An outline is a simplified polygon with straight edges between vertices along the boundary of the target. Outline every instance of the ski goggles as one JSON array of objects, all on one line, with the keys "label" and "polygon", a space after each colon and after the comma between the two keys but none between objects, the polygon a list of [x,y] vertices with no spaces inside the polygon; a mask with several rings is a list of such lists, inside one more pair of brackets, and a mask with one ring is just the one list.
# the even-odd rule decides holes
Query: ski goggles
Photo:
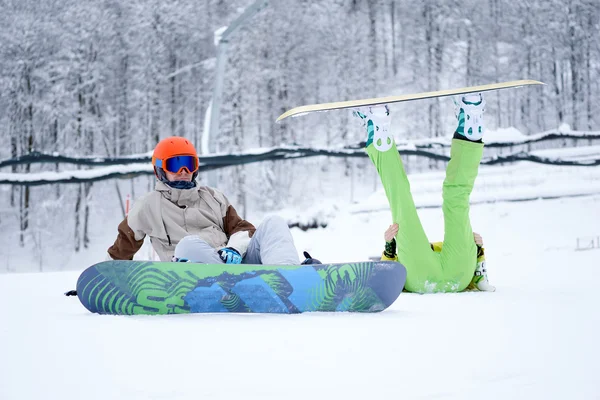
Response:
[{"label": "ski goggles", "polygon": [[197,171],[199,167],[199,162],[198,157],[189,155],[181,155],[168,158],[164,160],[156,159],[156,166],[161,168],[166,171],[176,174],[180,173],[184,169],[186,169],[188,173],[193,173]]}]

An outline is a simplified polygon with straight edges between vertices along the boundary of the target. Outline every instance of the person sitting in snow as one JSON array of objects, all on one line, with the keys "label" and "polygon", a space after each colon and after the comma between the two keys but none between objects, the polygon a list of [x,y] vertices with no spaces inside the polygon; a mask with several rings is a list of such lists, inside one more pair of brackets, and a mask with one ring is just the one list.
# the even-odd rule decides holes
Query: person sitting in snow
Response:
[{"label": "person sitting in snow", "polygon": [[[149,235],[152,246],[162,261],[171,261],[203,263],[294,265],[301,263],[290,231],[285,221],[279,216],[268,216],[257,229],[249,222],[241,218],[223,193],[213,188],[196,185],[199,168],[199,162],[196,150],[190,141],[182,137],[170,137],[160,141],[153,152],[152,162],[157,180],[155,190],[136,201],[128,215],[118,226],[118,235],[114,243],[107,251],[110,258],[116,260],[130,260],[141,247],[145,237]],[[309,257],[302,264],[319,262]]]},{"label": "person sitting in snow", "polygon": [[450,160],[447,166],[443,190],[444,240],[438,251],[430,243],[421,224],[410,189],[409,181],[393,137],[389,132],[391,121],[388,105],[371,106],[354,109],[353,115],[361,120],[367,134],[365,148],[380,177],[391,209],[393,221],[402,228],[395,231],[396,240],[395,247],[391,242],[387,253],[394,257],[397,249],[397,260],[404,265],[407,271],[406,290],[419,293],[450,292],[464,291],[475,279],[477,288],[494,290],[488,283],[485,262],[478,262],[479,253],[471,226],[469,212],[469,198],[474,185],[483,151],[483,115],[485,103],[481,94],[460,96],[455,102],[458,125],[453,135]]}]

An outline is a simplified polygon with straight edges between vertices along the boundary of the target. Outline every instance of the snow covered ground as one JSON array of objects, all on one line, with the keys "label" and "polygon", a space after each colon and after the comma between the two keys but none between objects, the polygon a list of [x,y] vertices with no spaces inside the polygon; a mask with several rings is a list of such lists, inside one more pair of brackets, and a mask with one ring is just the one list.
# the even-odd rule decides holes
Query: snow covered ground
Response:
[{"label": "snow covered ground", "polygon": [[[101,316],[88,313],[75,298],[61,296],[64,291],[74,288],[79,272],[0,274],[0,399],[303,399],[439,399],[600,399],[600,344],[600,294],[596,288],[600,277],[600,248],[580,250],[576,247],[600,246],[600,168],[552,167],[522,163],[511,166],[483,167],[473,197],[472,220],[474,229],[484,236],[491,283],[497,287],[497,292],[424,295],[403,293],[389,309],[379,314],[223,315],[134,316]],[[331,214],[327,228],[306,231],[293,230],[298,251],[307,250],[325,262],[361,260],[381,254],[384,231],[391,222],[381,190],[362,203],[339,208]],[[424,227],[433,241],[442,239],[441,188],[442,173],[429,173],[410,177]],[[562,195],[585,196],[516,202],[501,201]],[[101,257],[105,247],[98,247],[89,259]]]}]

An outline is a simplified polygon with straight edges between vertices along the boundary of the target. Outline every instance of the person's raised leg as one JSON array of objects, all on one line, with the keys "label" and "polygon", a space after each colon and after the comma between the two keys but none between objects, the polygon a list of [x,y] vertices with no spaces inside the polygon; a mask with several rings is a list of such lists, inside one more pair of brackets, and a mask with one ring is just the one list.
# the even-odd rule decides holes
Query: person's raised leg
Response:
[{"label": "person's raised leg", "polygon": [[451,158],[447,167],[443,188],[444,240],[441,256],[441,260],[444,271],[444,278],[445,291],[461,291],[471,282],[477,263],[477,252],[470,220],[470,208],[469,201],[483,153],[484,146],[482,142],[483,128],[482,116],[485,104],[481,94],[460,97],[459,103],[460,107],[457,115],[459,122],[451,147]]},{"label": "person's raised leg", "polygon": [[439,256],[433,252],[418,215],[410,189],[410,184],[392,135],[389,134],[390,118],[388,106],[382,106],[364,107],[354,110],[354,115],[362,120],[367,131],[366,150],[380,177],[390,206],[393,222],[398,223],[399,229],[396,237],[398,256],[398,260],[407,268],[407,281],[405,286],[407,290],[415,292],[429,292],[430,283],[441,276]]}]

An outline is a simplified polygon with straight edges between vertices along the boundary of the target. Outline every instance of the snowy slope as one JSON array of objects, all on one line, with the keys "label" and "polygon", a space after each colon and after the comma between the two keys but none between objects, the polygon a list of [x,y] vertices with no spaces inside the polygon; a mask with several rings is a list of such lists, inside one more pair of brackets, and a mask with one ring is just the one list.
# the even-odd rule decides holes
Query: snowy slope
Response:
[{"label": "snowy slope", "polygon": [[[0,399],[308,399],[335,398],[480,399],[591,399],[600,398],[599,367],[600,297],[595,284],[600,278],[600,249],[576,250],[577,241],[587,244],[600,234],[600,195],[521,202],[484,203],[472,206],[473,228],[484,235],[490,278],[498,292],[425,295],[403,293],[391,308],[381,314],[225,315],[200,315],[116,317],[90,314],[74,299],[61,294],[74,286],[79,272],[0,275],[1,310],[0,315]],[[325,262],[364,259],[381,253],[383,232],[390,222],[389,211],[378,206],[385,201],[380,191],[367,202],[339,210],[326,228],[305,232],[293,229],[298,250],[306,249]],[[497,169],[482,169],[481,186],[494,175],[512,179],[515,185],[505,187],[498,178],[474,195],[501,198],[509,193],[525,197],[536,181],[524,178],[527,174],[505,167],[508,175],[499,174]],[[437,174],[410,177],[422,205],[434,205],[440,195]],[[597,168],[587,169],[587,175],[568,168],[560,170],[560,181],[548,192],[570,194],[570,184],[584,186],[582,179],[597,183]],[[441,209],[425,208],[418,210],[431,240],[442,238]],[[543,167],[527,176],[534,177],[553,170]]]}]

